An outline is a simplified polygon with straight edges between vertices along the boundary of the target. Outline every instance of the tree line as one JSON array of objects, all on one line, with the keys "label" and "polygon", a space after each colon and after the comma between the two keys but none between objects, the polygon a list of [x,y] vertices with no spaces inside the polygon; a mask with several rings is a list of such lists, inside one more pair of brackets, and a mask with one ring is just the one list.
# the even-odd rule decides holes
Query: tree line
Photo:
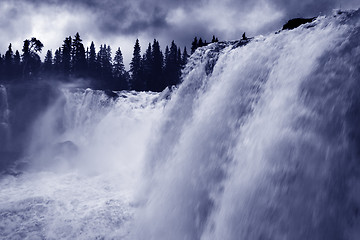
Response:
[{"label": "tree line", "polygon": [[[82,78],[91,80],[88,87],[99,89],[124,90],[149,91],[161,91],[168,86],[176,85],[180,83],[181,71],[186,64],[189,56],[185,46],[182,51],[173,40],[170,45],[165,47],[165,54],[162,51],[159,43],[155,38],[153,42],[148,44],[144,54],[141,55],[141,48],[138,38],[135,42],[132,59],[130,63],[130,70],[126,71],[123,61],[123,56],[120,47],[116,50],[113,59],[111,46],[105,44],[100,46],[98,51],[96,51],[94,42],[91,42],[90,47],[85,48],[78,32],[74,37],[66,37],[61,47],[55,50],[54,55],[51,50],[48,50],[43,61],[41,61],[40,54],[44,46],[41,41],[35,38],[27,39],[24,42],[21,55],[17,49],[14,54],[11,42],[4,56],[0,54],[0,81],[10,82],[48,79],[56,79],[61,81],[70,82],[74,79]],[[195,36],[191,49],[192,54],[197,48],[207,45],[206,41],[198,40]],[[212,42],[219,41],[213,36]]]}]

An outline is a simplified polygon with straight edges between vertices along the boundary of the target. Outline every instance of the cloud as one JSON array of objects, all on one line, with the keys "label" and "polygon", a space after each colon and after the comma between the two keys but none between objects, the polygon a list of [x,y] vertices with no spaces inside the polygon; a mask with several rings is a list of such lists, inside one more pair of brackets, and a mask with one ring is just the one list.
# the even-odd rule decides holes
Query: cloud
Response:
[{"label": "cloud", "polygon": [[0,11],[0,30],[2,34],[0,41],[0,52],[4,53],[9,43],[12,42],[15,48],[21,50],[23,40],[35,36],[43,42],[46,49],[55,49],[61,46],[62,42],[65,37],[79,32],[87,46],[93,39],[97,45],[105,43],[111,45],[115,49],[120,45],[126,62],[131,61],[132,47],[136,38],[139,38],[144,48],[154,37],[159,40],[162,47],[170,43],[173,39],[181,46],[189,46],[194,36],[200,36],[209,40],[214,34],[223,40],[240,38],[244,30],[249,35],[264,34],[281,28],[282,24],[291,18],[300,16],[309,17],[325,14],[335,8],[340,7],[340,1],[343,8],[356,8],[360,6],[359,0],[306,0],[301,1],[295,0],[181,0],[174,1],[168,0],[35,0],[2,0]]},{"label": "cloud", "polygon": [[38,38],[45,43],[54,43],[58,45],[50,44],[53,50],[61,45],[62,41],[66,36],[75,34],[79,27],[84,30],[84,32],[90,31],[96,22],[86,17],[91,13],[88,10],[79,8],[72,8],[72,9],[64,7],[61,8],[51,7],[43,5],[31,4],[24,2],[14,4],[13,2],[5,2],[0,9],[0,29],[2,33],[5,33],[0,41],[2,47],[10,42],[14,44],[14,48],[21,50],[23,42],[23,40],[28,39],[34,36]]}]

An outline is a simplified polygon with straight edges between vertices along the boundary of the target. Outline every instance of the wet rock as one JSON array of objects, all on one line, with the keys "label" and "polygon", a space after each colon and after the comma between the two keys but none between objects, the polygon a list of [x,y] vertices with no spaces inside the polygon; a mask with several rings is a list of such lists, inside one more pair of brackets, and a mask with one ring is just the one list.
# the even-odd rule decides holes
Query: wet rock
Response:
[{"label": "wet rock", "polygon": [[313,17],[315,18],[295,18],[290,20],[284,25],[283,26],[282,30],[289,30],[294,29],[298,27],[303,24],[309,23],[314,21],[317,18]]}]

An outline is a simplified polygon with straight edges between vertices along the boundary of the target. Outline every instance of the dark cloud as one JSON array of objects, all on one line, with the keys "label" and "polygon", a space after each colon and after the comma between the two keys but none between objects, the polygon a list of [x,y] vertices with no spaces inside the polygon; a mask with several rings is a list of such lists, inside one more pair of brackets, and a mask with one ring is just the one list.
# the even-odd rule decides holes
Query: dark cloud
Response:
[{"label": "dark cloud", "polygon": [[[12,0],[16,2],[27,2],[35,6],[46,5],[75,7],[79,7],[87,9],[94,14],[89,18],[96,18],[97,26],[98,30],[107,34],[126,34],[131,35],[146,31],[155,32],[166,31],[173,26],[167,21],[175,9],[182,9],[189,14],[188,18],[194,18],[193,14],[198,14],[193,10],[204,8],[205,12],[209,5],[220,5],[219,12],[214,12],[212,17],[221,21],[222,17],[226,16],[227,12],[220,12],[227,9],[221,6],[226,6],[227,8],[238,12],[238,18],[241,19],[244,13],[250,13],[254,11],[261,12],[261,5],[265,5],[272,6],[275,11],[281,11],[282,15],[281,20],[293,17],[302,16],[315,16],[329,11],[340,6],[340,1],[345,6],[355,7],[360,5],[358,0],[316,0],[304,0],[300,1],[296,0],[272,0],[268,1],[262,0],[227,0],[223,1],[205,0],[181,0],[177,1],[167,0],[155,0],[151,1],[147,0],[47,0]],[[203,23],[200,21],[193,25],[199,26],[204,25],[211,29],[205,18]],[[197,27],[195,27],[193,35],[197,33]],[[234,26],[228,26],[229,28]]]},{"label": "dark cloud", "polygon": [[166,21],[166,9],[160,4],[150,4],[149,1],[137,1],[125,0],[121,1],[113,0],[21,0],[16,0],[19,2],[26,2],[35,6],[35,7],[46,6],[52,7],[55,6],[60,6],[68,8],[83,8],[87,10],[91,13],[90,18],[96,19],[97,25],[91,27],[95,27],[102,32],[109,34],[125,34],[132,35],[144,31],[155,29],[166,29],[167,26]]},{"label": "dark cloud", "polygon": [[[123,8],[117,10],[116,13],[110,14],[103,13],[99,15],[99,29],[103,32],[107,34],[119,34],[131,35],[136,34],[140,32],[147,31],[155,31],[164,30],[169,27],[166,21],[166,14],[159,9],[155,9],[150,12],[145,14],[140,12],[137,12],[130,8],[128,9]],[[101,15],[104,14],[104,16]]]}]

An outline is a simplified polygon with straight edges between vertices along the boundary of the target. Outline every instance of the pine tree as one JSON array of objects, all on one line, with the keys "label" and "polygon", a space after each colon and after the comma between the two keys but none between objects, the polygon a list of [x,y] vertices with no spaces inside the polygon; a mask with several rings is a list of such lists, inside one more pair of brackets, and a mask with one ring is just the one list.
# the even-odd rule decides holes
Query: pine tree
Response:
[{"label": "pine tree", "polygon": [[72,70],[74,75],[78,77],[83,77],[85,74],[86,68],[87,66],[85,54],[85,49],[82,43],[82,39],[80,37],[79,33],[76,33],[76,34],[72,43]]},{"label": "pine tree", "polygon": [[183,51],[181,63],[181,67],[184,68],[187,63],[189,55],[188,55],[186,47],[184,47],[184,51]]},{"label": "pine tree", "polygon": [[198,47],[199,46],[198,42],[197,37],[195,37],[192,43],[191,52],[192,55]]},{"label": "pine tree", "polygon": [[242,36],[242,40],[247,40],[247,38],[245,32],[244,32]]},{"label": "pine tree", "polygon": [[23,78],[25,78],[29,77],[30,74],[31,76],[31,62],[30,45],[30,40],[26,39],[25,41],[24,39],[24,43],[22,51],[23,52],[22,56],[23,68],[23,74],[22,72]]},{"label": "pine tree", "polygon": [[165,76],[167,81],[167,85],[169,86],[176,85],[180,82],[181,64],[179,60],[178,53],[178,49],[174,41],[172,41],[167,59],[166,58],[165,72]]},{"label": "pine tree", "polygon": [[12,44],[10,43],[8,47],[8,49],[5,54],[4,61],[4,73],[5,79],[9,80],[13,78],[14,70],[14,56],[12,48]]},{"label": "pine tree", "polygon": [[141,78],[141,54],[140,56],[141,50],[138,38],[137,38],[134,46],[133,57],[130,64],[131,80],[131,89],[135,90],[140,91],[144,90],[144,84]]},{"label": "pine tree", "polygon": [[29,39],[24,40],[22,59],[23,65],[23,77],[30,78],[34,78],[39,73],[41,65],[41,61],[40,56],[37,54],[42,52],[43,45],[40,40],[37,39],[33,37],[30,41]]},{"label": "pine tree", "polygon": [[96,75],[97,80],[99,80],[97,84],[98,87],[103,89],[107,89],[111,88],[113,83],[112,78],[112,64],[111,51],[111,47],[105,44],[100,46],[100,49],[97,55],[96,61],[97,77]]},{"label": "pine tree", "polygon": [[202,38],[200,38],[198,42],[198,47],[203,47],[204,45]]},{"label": "pine tree", "polygon": [[71,61],[72,43],[72,39],[70,35],[69,37],[65,38],[65,39],[62,46],[61,58],[62,72],[64,77],[67,78],[70,76],[72,67],[71,66]]},{"label": "pine tree", "polygon": [[119,78],[125,71],[125,67],[123,61],[123,56],[120,47],[119,47],[116,52],[114,58],[113,71],[113,75],[115,78]]},{"label": "pine tree", "polygon": [[114,58],[113,69],[113,76],[116,83],[115,84],[115,89],[118,90],[126,90],[129,88],[126,76],[126,72],[125,67],[123,62],[123,58],[122,53],[119,47],[115,54]]},{"label": "pine tree", "polygon": [[48,50],[44,60],[43,69],[44,73],[47,75],[51,74],[53,67],[53,62],[52,51],[50,50]]},{"label": "pine tree", "polygon": [[59,75],[59,74],[61,71],[61,65],[62,67],[61,60],[62,60],[61,53],[61,48],[60,48],[56,50],[54,56],[54,58],[53,62],[54,66],[53,70],[54,69],[53,73],[55,73],[55,75]]},{"label": "pine tree", "polygon": [[89,55],[88,60],[88,74],[90,78],[95,78],[96,76],[96,70],[97,66],[96,59],[96,52],[94,42],[91,42]]},{"label": "pine tree", "polygon": [[216,35],[213,35],[211,43],[214,43],[219,41],[217,37],[214,36]]},{"label": "pine tree", "polygon": [[214,35],[213,34],[212,41],[210,42],[215,43],[216,41],[216,39]]},{"label": "pine tree", "polygon": [[150,91],[154,91],[158,92],[163,90],[166,86],[166,85],[163,74],[164,57],[162,52],[160,46],[159,42],[155,39],[154,39],[152,47],[152,65],[151,69],[152,69],[151,73],[150,82],[151,87],[149,89]]},{"label": "pine tree", "polygon": [[20,54],[18,50],[16,50],[14,57],[14,77],[16,78],[20,78],[21,76],[21,58]]},{"label": "pine tree", "polygon": [[170,52],[169,48],[170,47],[166,46],[165,51],[165,57],[164,68],[165,68],[169,58]]},{"label": "pine tree", "polygon": [[144,90],[148,90],[151,88],[152,80],[151,82],[152,73],[152,69],[153,61],[151,44],[149,43],[148,47],[142,59],[142,74],[141,78],[143,79]]},{"label": "pine tree", "polygon": [[5,64],[7,64],[11,65],[13,62],[13,58],[14,56],[12,48],[12,44],[10,43],[8,47],[8,49],[5,54]]},{"label": "pine tree", "polygon": [[111,48],[108,44],[108,46],[104,45],[103,52],[102,62],[103,70],[103,76],[104,80],[105,88],[109,88],[111,89],[113,84],[112,73],[112,61],[111,52]]}]

